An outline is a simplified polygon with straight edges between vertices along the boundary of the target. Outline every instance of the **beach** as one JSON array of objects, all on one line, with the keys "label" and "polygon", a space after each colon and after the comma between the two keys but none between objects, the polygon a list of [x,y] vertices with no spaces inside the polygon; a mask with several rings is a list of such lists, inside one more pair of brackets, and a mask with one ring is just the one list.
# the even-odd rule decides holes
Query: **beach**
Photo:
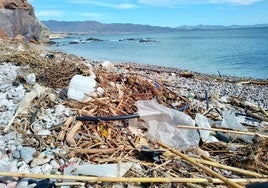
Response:
[{"label": "beach", "polygon": [[[253,182],[263,182],[268,181],[267,159],[268,93],[268,79],[253,79],[231,76],[203,74],[191,71],[168,67],[131,63],[112,63],[108,61],[96,61],[58,51],[50,51],[46,46],[1,39],[0,44],[0,97],[1,102],[0,111],[0,149],[0,170],[3,176],[8,173],[10,178],[1,179],[0,186],[5,187],[33,186],[39,183],[28,184],[27,178],[57,180],[49,183],[63,183],[71,187],[105,187],[113,185],[120,187],[131,184],[135,187],[142,187],[142,182],[149,182],[149,187],[165,187],[169,184],[182,187],[197,186],[205,187],[223,185],[220,187],[237,187]],[[109,120],[112,117],[119,117],[136,114],[141,112],[142,107],[138,106],[138,101],[153,101],[149,106],[154,104],[161,115],[152,116],[159,122],[167,115],[167,123],[173,118],[183,117],[182,120],[174,120],[177,124],[167,125],[165,131],[160,128],[155,131],[151,124],[151,119],[140,117],[140,119]],[[177,129],[178,122],[188,123],[193,126],[199,124],[198,116],[202,120],[200,124],[209,129],[214,128],[239,131],[235,136],[227,134],[228,144],[221,140],[209,142],[196,129]],[[91,93],[84,95],[83,102],[69,97],[70,82],[76,74],[84,76],[76,87],[76,91],[87,85],[86,79],[90,78],[94,86]],[[217,168],[216,175],[204,168],[190,162],[185,158],[178,157],[172,149],[183,151],[183,155],[200,160],[205,164],[204,160],[222,164],[233,168]],[[102,177],[111,168],[108,164],[121,164],[127,166],[127,170],[123,175],[109,174],[100,182],[101,178],[88,180],[70,177],[71,182],[62,181],[61,175],[74,176]],[[176,141],[182,138],[177,138],[170,130],[186,133],[191,139],[184,142],[190,144],[181,146]],[[82,121],[75,118],[88,116],[97,117],[94,121]],[[86,171],[89,165],[95,165],[97,173],[90,173]],[[130,178],[149,178],[135,182]],[[122,176],[129,179],[119,181]],[[172,148],[162,146],[162,142]],[[213,135],[211,130],[206,137]],[[76,179],[81,184],[75,185]],[[108,121],[101,118],[108,117]],[[39,178],[36,174],[43,174]],[[81,170],[75,174],[76,169]],[[178,180],[185,177],[184,181]],[[25,96],[30,97],[26,101]],[[54,177],[49,175],[60,175]]]}]

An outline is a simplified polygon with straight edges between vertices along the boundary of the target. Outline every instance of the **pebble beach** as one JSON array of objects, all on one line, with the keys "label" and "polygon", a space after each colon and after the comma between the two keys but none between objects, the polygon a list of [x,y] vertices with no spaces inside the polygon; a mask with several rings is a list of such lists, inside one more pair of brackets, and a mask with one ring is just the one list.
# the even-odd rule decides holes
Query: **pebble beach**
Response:
[{"label": "pebble beach", "polygon": [[[70,157],[69,152],[74,146],[68,146],[65,140],[56,140],[67,119],[78,114],[78,109],[87,109],[78,107],[83,105],[76,101],[68,99],[66,93],[70,79],[69,70],[76,74],[82,74],[96,78],[97,86],[104,88],[106,95],[99,91],[96,95],[100,98],[115,96],[100,83],[107,77],[101,75],[103,70],[106,74],[121,74],[141,77],[144,82],[144,90],[148,90],[147,82],[158,87],[162,87],[167,91],[177,96],[170,104],[166,102],[166,106],[177,108],[185,107],[186,102],[189,107],[183,111],[193,118],[195,113],[205,113],[210,109],[217,109],[222,113],[225,109],[233,110],[237,113],[248,115],[245,110],[256,108],[262,109],[264,113],[258,110],[253,111],[256,115],[254,120],[243,117],[240,122],[250,130],[258,131],[266,136],[268,123],[267,118],[268,104],[268,80],[235,77],[220,75],[210,75],[166,67],[162,67],[150,65],[143,65],[132,63],[121,63],[113,64],[106,67],[100,65],[104,62],[98,62],[57,51],[48,51],[45,46],[0,39],[0,157],[0,172],[25,173],[29,174],[60,175],[64,174],[71,175],[71,172],[64,171],[64,168],[71,164],[83,164],[85,160],[76,155]],[[29,184],[28,179],[8,176],[1,176],[0,181],[0,188],[13,188],[32,187],[37,186],[37,182]],[[15,114],[22,106],[25,96],[33,91],[37,91],[30,104],[22,109],[19,114]],[[97,187],[94,183],[87,184],[83,182],[77,185],[66,185],[60,187]],[[222,171],[218,173],[226,175],[230,178],[244,178],[248,176],[229,173]],[[222,119],[216,112],[211,114],[213,124]],[[267,154],[263,154],[259,159],[267,166]],[[234,105],[233,98],[238,99],[242,105]],[[79,133],[74,138],[76,142],[83,137]],[[124,126],[121,132],[128,132],[128,128]],[[102,67],[99,72],[94,72],[96,67]],[[94,140],[103,140],[104,135],[97,135],[101,137]],[[124,187],[124,184],[112,184],[118,187]],[[50,67],[51,62],[60,66]],[[259,172],[266,175],[267,169]],[[103,148],[108,149],[106,145],[102,143]],[[140,185],[134,185],[131,187],[143,187]],[[181,184],[182,187],[187,187],[187,184]],[[183,102],[176,101],[179,97]],[[54,76],[48,80],[49,75]],[[165,96],[165,101],[170,100]],[[227,184],[220,187],[228,187]],[[212,154],[214,158],[218,156]],[[88,161],[93,158],[88,157]],[[55,182],[62,183],[60,180]],[[63,71],[64,75],[60,76]]]}]

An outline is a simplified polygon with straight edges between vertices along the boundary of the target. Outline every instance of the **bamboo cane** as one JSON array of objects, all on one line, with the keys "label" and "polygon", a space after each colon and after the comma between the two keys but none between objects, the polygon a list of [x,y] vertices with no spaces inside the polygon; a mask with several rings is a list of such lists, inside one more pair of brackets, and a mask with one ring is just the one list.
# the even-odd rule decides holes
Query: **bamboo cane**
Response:
[{"label": "bamboo cane", "polygon": [[268,135],[260,134],[256,132],[248,132],[242,131],[230,130],[215,128],[205,128],[201,127],[189,126],[180,125],[176,126],[179,128],[190,129],[205,130],[212,131],[216,131],[228,133],[240,134],[254,136],[259,136],[264,138],[268,138]]},{"label": "bamboo cane", "polygon": [[263,107],[260,107],[261,111],[264,113],[267,118],[268,118],[268,114]]},{"label": "bamboo cane", "polygon": [[231,171],[242,174],[256,177],[261,178],[263,178],[268,177],[267,175],[265,175],[254,172],[247,170],[241,169],[234,167],[221,164],[217,162],[214,162],[200,159],[196,158],[191,158],[194,160],[195,160],[200,163],[208,165],[219,168]]},{"label": "bamboo cane", "polygon": [[[37,174],[22,173],[14,172],[0,172],[0,176],[17,177],[24,178],[43,179],[47,179],[45,178],[60,180],[68,180],[88,182],[92,182],[92,183],[96,182],[123,183],[210,183],[221,184],[226,183],[221,180],[217,178],[208,178],[210,179],[202,178],[176,178],[168,177],[170,178],[163,177],[149,178],[143,177],[143,178],[121,177],[103,177],[81,176],[75,176],[59,175]],[[242,184],[256,183],[267,182],[268,178],[257,178],[245,179],[241,178],[243,179],[229,179],[234,182]]]},{"label": "bamboo cane", "polygon": [[199,163],[193,159],[182,153],[181,152],[170,147],[165,144],[158,141],[158,144],[163,147],[167,149],[181,157],[183,159],[196,166],[200,168],[209,174],[221,180],[230,186],[234,188],[241,188],[244,187],[240,185],[223,176],[219,174],[207,167]]}]

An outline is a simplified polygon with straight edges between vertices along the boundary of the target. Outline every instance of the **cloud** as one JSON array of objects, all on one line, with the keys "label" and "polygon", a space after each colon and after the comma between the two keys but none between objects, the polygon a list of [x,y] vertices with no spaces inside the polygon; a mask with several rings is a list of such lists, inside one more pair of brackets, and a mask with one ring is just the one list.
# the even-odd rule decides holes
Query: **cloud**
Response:
[{"label": "cloud", "polygon": [[64,14],[64,12],[60,10],[48,10],[44,11],[37,11],[36,14],[38,17],[62,17]]},{"label": "cloud", "polygon": [[80,0],[73,1],[75,0],[73,0],[69,2],[72,2],[70,3],[77,4],[87,4],[97,6],[107,7],[111,8],[122,9],[131,9],[138,8],[138,6],[134,4],[128,3],[114,3],[116,4],[104,2],[98,1],[92,1]]},{"label": "cloud", "polygon": [[250,5],[260,1],[263,1],[261,0],[209,0],[213,3],[228,3],[232,4],[245,5]]},{"label": "cloud", "polygon": [[92,19],[99,19],[103,17],[103,15],[96,13],[81,13],[80,15],[84,17],[86,17]]},{"label": "cloud", "polygon": [[174,6],[181,5],[198,4],[218,4],[216,3],[223,4],[227,4],[244,5],[250,5],[263,0],[138,0],[139,3],[148,5],[161,6]]}]

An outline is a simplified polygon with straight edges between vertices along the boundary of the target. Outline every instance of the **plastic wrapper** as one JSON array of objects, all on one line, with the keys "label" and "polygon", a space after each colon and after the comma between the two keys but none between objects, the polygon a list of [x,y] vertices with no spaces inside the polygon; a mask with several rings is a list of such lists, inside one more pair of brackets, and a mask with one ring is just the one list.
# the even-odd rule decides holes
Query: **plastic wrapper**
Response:
[{"label": "plastic wrapper", "polygon": [[[218,142],[218,139],[211,135],[211,131],[207,130],[200,130],[200,136],[203,142],[209,143],[212,142]],[[204,116],[200,114],[196,114],[195,121],[196,121],[196,125],[199,127],[204,128],[211,128],[210,123],[209,125],[208,119]]]},{"label": "plastic wrapper", "polygon": [[[181,129],[177,128],[178,125],[182,125],[195,126],[195,121],[191,117],[187,115],[182,112],[165,107],[161,105],[154,100],[143,100],[135,102],[138,109],[138,113],[141,119],[145,121],[144,126],[148,128],[148,137],[154,140],[158,140],[174,148],[181,150],[185,150],[191,147],[198,146],[199,141],[200,137],[196,130],[188,129]],[[136,126],[132,124],[131,126]],[[135,121],[131,121],[132,123]]]}]

